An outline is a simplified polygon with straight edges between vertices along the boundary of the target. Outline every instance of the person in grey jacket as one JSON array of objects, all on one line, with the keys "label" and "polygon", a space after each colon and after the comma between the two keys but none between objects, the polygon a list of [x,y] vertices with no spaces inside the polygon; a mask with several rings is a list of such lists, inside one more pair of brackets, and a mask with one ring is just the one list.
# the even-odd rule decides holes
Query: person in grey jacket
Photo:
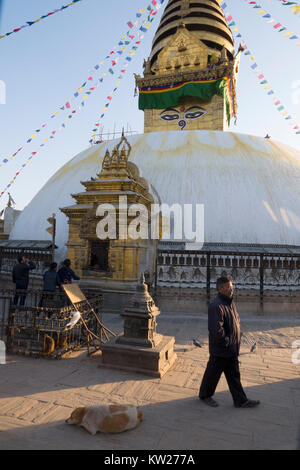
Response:
[{"label": "person in grey jacket", "polygon": [[241,335],[240,320],[233,298],[234,289],[232,279],[225,277],[221,277],[217,282],[218,295],[209,306],[208,311],[209,349],[210,357],[203,378],[199,392],[199,398],[210,406],[216,407],[218,404],[212,397],[214,394],[222,373],[224,372],[233,400],[235,407],[250,408],[258,405],[259,401],[252,400],[248,399],[244,391],[241,383],[238,358],[240,350]]},{"label": "person in grey jacket", "polygon": [[16,291],[20,290],[25,291],[21,294],[15,293],[13,304],[18,306],[18,301],[20,297],[20,306],[24,306],[26,297],[26,292],[28,287],[29,281],[29,271],[35,269],[37,265],[31,261],[23,255],[18,256],[18,263],[13,267],[12,278],[13,281],[16,285]]},{"label": "person in grey jacket", "polygon": [[55,302],[56,291],[56,287],[59,287],[59,281],[57,271],[57,263],[53,261],[50,265],[48,270],[44,273],[43,278],[43,292],[39,303],[39,307],[46,307],[53,306],[53,301]]},{"label": "person in grey jacket", "polygon": [[43,286],[43,290],[47,292],[55,292],[57,287],[59,286],[59,283],[57,271],[57,262],[52,262],[48,270],[44,273],[43,278],[44,283]]}]

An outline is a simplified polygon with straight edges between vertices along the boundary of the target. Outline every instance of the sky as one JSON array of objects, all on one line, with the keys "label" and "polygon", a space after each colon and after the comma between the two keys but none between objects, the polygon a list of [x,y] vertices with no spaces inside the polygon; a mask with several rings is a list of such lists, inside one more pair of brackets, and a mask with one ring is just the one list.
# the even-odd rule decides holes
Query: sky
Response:
[{"label": "sky", "polygon": [[[0,161],[9,157],[19,149],[23,147],[16,157],[0,167],[0,194],[21,167],[23,169],[9,190],[16,204],[16,209],[23,209],[56,171],[73,157],[88,147],[94,125],[99,119],[110,92],[115,88],[118,74],[102,76],[109,68],[107,60],[94,75],[97,79],[103,77],[103,83],[85,101],[85,106],[73,116],[64,129],[57,133],[42,149],[39,145],[64,123],[69,113],[62,111],[52,120],[51,116],[73,97],[74,93],[90,77],[90,70],[106,57],[128,30],[127,22],[135,20],[137,11],[148,6],[151,1],[141,0],[82,0],[76,4],[33,25],[0,40],[0,83],[5,83],[6,92],[5,104],[0,101]],[[273,26],[268,24],[243,0],[226,0],[228,8],[253,57],[277,96],[300,127],[300,87],[300,46],[274,30]],[[230,131],[261,136],[270,135],[272,139],[280,141],[300,150],[300,135],[295,135],[274,105],[273,97],[268,95],[250,67],[251,63],[248,57],[242,56],[237,92],[238,104],[238,116],[237,125],[231,124]],[[133,73],[142,74],[144,59],[150,55],[152,40],[167,1],[165,0],[132,59],[103,119],[104,132],[130,127],[134,132],[143,133],[143,112],[138,110],[138,97],[134,97],[135,82]],[[0,36],[55,9],[67,4],[68,0],[2,0],[2,11],[0,21]],[[288,7],[283,7],[280,0],[261,0],[260,5],[291,31],[300,36],[300,14],[294,15]],[[47,126],[29,145],[25,142],[46,122]],[[6,192],[0,199],[0,211],[6,206],[8,197]],[[32,152],[39,151],[24,169],[22,167]],[[121,55],[115,71],[122,69],[125,58]],[[71,109],[78,108],[83,98],[71,102]]]}]

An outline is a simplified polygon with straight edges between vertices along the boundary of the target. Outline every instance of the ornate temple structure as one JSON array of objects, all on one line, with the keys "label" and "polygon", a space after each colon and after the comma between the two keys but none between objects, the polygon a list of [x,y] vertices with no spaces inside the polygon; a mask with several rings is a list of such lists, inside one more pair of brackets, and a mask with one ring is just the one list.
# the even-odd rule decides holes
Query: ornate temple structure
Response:
[{"label": "ornate temple structure", "polygon": [[[143,74],[135,76],[139,97],[139,108],[144,114],[144,133],[119,140],[100,143],[80,153],[55,173],[19,216],[10,235],[10,240],[46,240],[46,214],[57,213],[56,261],[71,257],[73,269],[80,273],[81,283],[100,287],[108,297],[107,311],[119,312],[135,291],[141,271],[148,274],[148,283],[155,293],[155,300],[161,311],[203,312],[214,293],[216,278],[225,273],[233,278],[237,289],[240,311],[251,313],[298,312],[300,299],[300,151],[274,140],[229,131],[230,122],[238,116],[236,86],[241,50],[236,45],[217,0],[170,0],[167,4],[154,38],[150,55],[145,59]],[[99,203],[116,204],[117,197],[126,195],[130,202],[143,201],[148,209],[153,201],[169,205],[204,204],[204,248],[196,252],[189,251],[183,239],[161,240],[99,242],[95,228],[100,220],[96,208]]]},{"label": "ornate temple structure", "polygon": [[[141,272],[147,272],[153,274],[155,270],[156,244],[151,238],[134,240],[130,238],[128,228],[134,219],[134,216],[123,218],[119,204],[122,200],[129,206],[141,203],[147,211],[151,212],[151,205],[156,201],[150,192],[148,182],[140,176],[137,166],[128,160],[130,155],[131,147],[124,134],[119,143],[113,149],[111,153],[107,150],[103,159],[101,172],[82,184],[86,190],[71,196],[76,200],[76,204],[60,209],[69,219],[69,237],[66,245],[68,249],[67,255],[79,276],[87,282],[96,280],[100,281],[102,286],[123,289],[134,288]],[[101,217],[97,211],[100,204],[109,206],[115,209],[115,219],[111,220],[114,233],[104,241],[99,235],[97,226],[104,217],[104,212]],[[150,218],[147,217],[146,226],[150,226]],[[120,222],[126,227],[120,226]],[[124,232],[124,236],[119,232]]]},{"label": "ornate temple structure", "polygon": [[166,8],[154,38],[150,57],[144,64],[144,77],[136,76],[136,83],[139,90],[139,109],[144,110],[145,118],[145,132],[149,132],[184,129],[188,124],[188,129],[228,130],[231,118],[237,114],[236,93],[236,79],[239,67],[240,51],[235,55],[232,33],[228,27],[221,8],[216,1],[185,1],[170,1]]}]

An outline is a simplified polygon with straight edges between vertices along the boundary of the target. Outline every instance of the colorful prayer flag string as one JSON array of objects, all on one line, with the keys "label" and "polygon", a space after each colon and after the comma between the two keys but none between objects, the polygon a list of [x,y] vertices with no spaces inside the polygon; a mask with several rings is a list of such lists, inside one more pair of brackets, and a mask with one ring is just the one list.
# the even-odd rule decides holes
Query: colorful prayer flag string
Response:
[{"label": "colorful prayer flag string", "polygon": [[[116,85],[114,89],[109,93],[106,99],[107,103],[102,107],[102,113],[98,122],[94,126],[96,127],[92,131],[93,133],[90,140],[89,139],[89,144],[93,144],[93,140],[96,136],[95,132],[100,128],[101,121],[104,117],[105,113],[110,105],[114,95],[118,89],[121,80],[126,72],[126,68],[128,65],[128,61],[131,62],[133,56],[138,48],[137,46],[133,46],[131,51],[126,59],[125,63],[121,69],[121,74],[118,78],[119,80]],[[147,32],[154,18],[151,19],[151,16],[154,16],[158,13],[152,10],[150,4],[150,8],[148,5],[148,10],[150,10],[148,18],[149,23],[145,27],[141,26],[140,31]],[[152,5],[155,6],[156,10],[159,10],[164,0],[152,0]],[[139,45],[141,44],[136,43]]]},{"label": "colorful prayer flag string", "polygon": [[[113,74],[113,68],[117,65],[119,58],[125,51],[135,38],[139,39],[143,36],[141,32],[144,28],[143,26],[147,20],[146,19],[142,20],[140,28],[139,27],[139,21],[145,12],[148,18],[153,11],[150,4],[147,8],[140,8],[136,14],[136,19],[133,24],[130,20],[129,22],[132,26],[129,31],[122,36],[117,46],[110,50],[109,54],[103,59],[96,64],[93,68],[89,70],[89,76],[80,86],[76,91],[71,98],[64,102],[55,112],[51,114],[50,119],[54,118],[59,114],[70,109],[72,102],[83,94],[84,89],[90,85],[90,89],[85,93],[89,95],[95,85],[93,82],[94,78],[92,75],[97,72],[104,63],[107,60],[111,61],[111,65],[108,70],[108,71],[103,74],[103,77],[108,76],[108,73]],[[17,150],[10,156],[3,159],[0,163],[0,167],[4,164],[6,164],[14,159],[19,152],[24,148],[26,144],[30,144],[48,124],[47,122],[33,131],[33,132],[27,140],[25,144]],[[136,36],[133,35],[134,27],[138,29]],[[115,57],[117,53],[119,57]],[[99,81],[103,83],[103,79]],[[98,78],[95,82],[98,83]],[[151,11],[149,13],[149,6]],[[139,40],[135,43],[138,44]]]},{"label": "colorful prayer flag string", "polygon": [[36,23],[40,22],[42,20],[51,16],[56,13],[63,11],[69,7],[83,0],[74,0],[66,5],[65,5],[58,9],[56,9],[46,14],[35,20],[31,21],[27,21],[26,24],[16,28],[9,32],[3,35],[0,35],[0,39],[7,37],[14,33],[16,33],[23,29],[31,26]]},{"label": "colorful prayer flag string", "polygon": [[286,0],[279,0],[282,6],[289,6],[292,12],[296,15],[299,13],[300,13],[300,4],[295,2],[293,2]]},{"label": "colorful prayer flag string", "polygon": [[[243,51],[244,55],[248,56],[251,61],[250,69],[256,74],[259,80],[261,85],[264,85],[264,88],[269,96],[275,95],[274,91],[271,87],[263,72],[260,69],[252,54],[249,50],[245,42],[242,38],[242,36],[237,27],[235,21],[234,24],[235,27],[232,31],[236,38],[239,38],[243,43]],[[282,103],[280,99],[275,96],[273,98],[277,111],[281,113],[284,118],[293,129],[294,133],[300,135],[300,128],[298,124],[293,120],[291,115],[288,112],[285,107]],[[233,20],[232,14],[227,10],[226,11],[227,5],[223,0],[218,0],[225,14],[225,17],[228,24],[230,27],[230,24]]]},{"label": "colorful prayer flag string", "polygon": [[[39,145],[40,148],[32,152],[25,162],[26,163],[23,163],[21,167],[0,194],[0,198],[4,195],[7,190],[14,184],[17,177],[21,174],[25,167],[26,167],[30,164],[32,159],[36,156],[41,149],[41,147],[43,147],[53,140],[56,136],[57,132],[62,130],[66,128],[66,125],[75,115],[79,111],[85,106],[85,101],[81,101],[81,106],[78,107],[78,110],[74,109],[70,111],[68,116],[58,129],[51,132],[51,133],[46,139],[45,138],[43,143]],[[85,94],[84,98],[86,99],[87,97]],[[95,87],[95,89],[97,88],[99,87]]]},{"label": "colorful prayer flag string", "polygon": [[[33,152],[29,156],[26,161],[17,172],[0,194],[0,199],[4,195],[7,190],[14,184],[18,176],[21,174],[25,167],[29,165],[31,161],[37,154],[40,149]],[[59,131],[63,130],[66,126],[66,125],[74,115],[78,111],[74,110],[70,111],[70,113],[65,121],[58,130]],[[50,136],[44,140],[40,147],[44,147],[47,143],[54,139],[57,132],[57,130],[52,131]],[[84,99],[87,99],[89,94],[95,89],[99,87],[99,83],[83,96]],[[165,0],[152,0],[152,5],[157,5],[158,3],[162,4]],[[83,100],[78,109],[79,111],[86,104]],[[157,13],[152,10],[150,5],[150,11],[153,16]],[[71,108],[70,103],[66,103],[66,108],[69,109]],[[98,79],[100,83],[104,79]],[[136,50],[132,50],[133,54],[134,55]],[[157,10],[161,6],[156,6]],[[127,59],[132,59],[131,57],[127,57]],[[22,149],[21,147],[16,153]],[[151,24],[151,21],[148,26],[148,28]],[[149,5],[147,8],[149,12]],[[146,32],[148,29],[146,26]]]},{"label": "colorful prayer flag string", "polygon": [[[259,4],[255,1],[244,0],[248,5],[257,10],[257,14],[267,21],[265,22],[274,28],[273,29],[273,30],[283,34],[282,35],[286,38],[293,41],[299,40],[296,43],[297,46],[300,46],[300,39],[299,35],[296,35],[280,22],[278,21],[269,13],[261,6],[261,1]],[[234,26],[234,21],[230,21],[230,25]]]}]

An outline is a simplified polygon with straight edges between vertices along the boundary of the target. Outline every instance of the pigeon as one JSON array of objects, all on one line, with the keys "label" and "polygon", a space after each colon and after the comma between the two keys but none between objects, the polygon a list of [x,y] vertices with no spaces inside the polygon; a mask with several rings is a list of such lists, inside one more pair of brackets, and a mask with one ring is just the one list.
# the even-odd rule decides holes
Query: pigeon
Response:
[{"label": "pigeon", "polygon": [[81,317],[81,316],[80,312],[76,311],[73,311],[72,313],[72,317],[71,321],[67,324],[65,328],[72,328],[77,324]]},{"label": "pigeon", "polygon": [[252,346],[250,351],[251,353],[255,351],[257,346],[257,345],[256,341]]},{"label": "pigeon", "polygon": [[202,347],[198,340],[193,339],[193,342],[194,346],[201,348]]}]

